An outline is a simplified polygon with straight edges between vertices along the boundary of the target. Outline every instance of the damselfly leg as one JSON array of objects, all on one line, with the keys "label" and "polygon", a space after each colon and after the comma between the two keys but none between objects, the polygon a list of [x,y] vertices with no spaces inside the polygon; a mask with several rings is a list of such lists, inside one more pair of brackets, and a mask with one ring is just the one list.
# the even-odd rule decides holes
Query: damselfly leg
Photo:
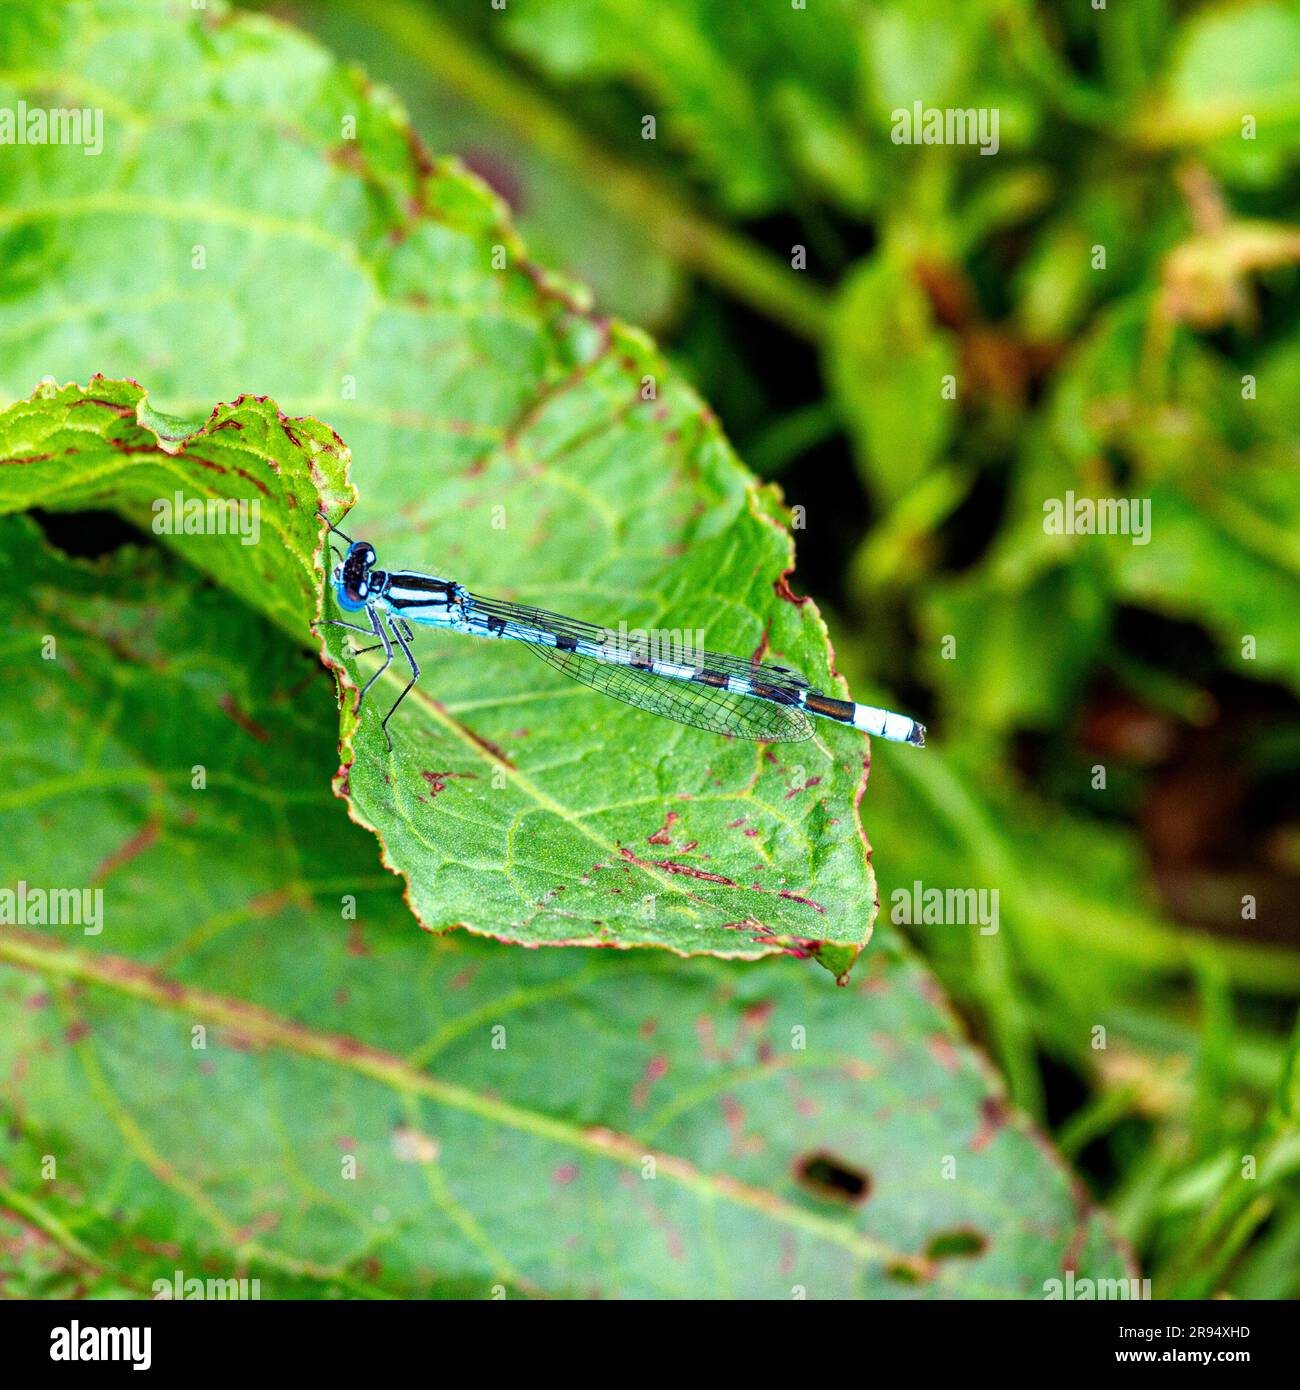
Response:
[{"label": "damselfly leg", "polygon": [[[395,658],[392,643],[377,609],[372,607],[367,610],[373,626],[367,628],[338,619],[323,619],[322,624],[334,625],[381,638],[380,642],[364,648],[352,648],[348,655],[355,657],[382,648],[385,652],[385,660],[362,688],[357,704],[358,713],[369,690]],[[411,678],[381,723],[390,751],[392,744],[387,723],[421,675],[420,669],[409,646],[409,641],[414,635],[413,630],[404,619],[389,615],[388,620],[392,635],[400,647],[411,668]]]},{"label": "damselfly leg", "polygon": [[324,511],[317,509],[316,515],[325,521],[327,528],[332,532],[340,536],[351,545],[353,539],[330,522],[328,517]]},{"label": "damselfly leg", "polygon": [[420,677],[420,669],[407,642],[399,627],[406,627],[408,635],[412,635],[409,627],[401,618],[395,619],[390,615],[389,622],[393,636],[400,646],[407,659],[412,671],[411,678],[381,723],[391,752],[392,745],[391,736],[388,731],[388,723],[405,697]]},{"label": "damselfly leg", "polygon": [[367,610],[372,622],[374,635],[378,636],[385,651],[385,659],[362,689],[358,698],[356,709],[359,712],[369,690],[386,670],[393,660],[392,644],[376,608],[372,607]]},{"label": "damselfly leg", "polygon": [[[349,630],[361,632],[367,635],[374,635],[373,629],[359,626],[337,619],[323,619],[321,625],[336,625],[341,626]],[[353,646],[347,654],[353,657],[380,649],[383,643],[377,643],[365,648],[357,648]]]},{"label": "damselfly leg", "polygon": [[373,635],[373,629],[349,623],[339,619],[321,619],[321,625],[334,625],[341,626],[347,629],[364,633],[368,635]]}]

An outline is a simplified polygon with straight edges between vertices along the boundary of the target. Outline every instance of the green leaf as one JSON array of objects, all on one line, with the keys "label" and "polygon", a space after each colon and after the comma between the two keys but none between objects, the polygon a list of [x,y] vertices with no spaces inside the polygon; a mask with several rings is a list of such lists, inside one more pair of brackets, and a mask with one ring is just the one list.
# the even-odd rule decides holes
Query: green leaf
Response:
[{"label": "green leaf", "polygon": [[[1216,636],[1230,664],[1244,675],[1269,674],[1300,689],[1300,642],[1293,616],[1300,599],[1300,457],[1286,410],[1300,357],[1286,344],[1262,359],[1246,396],[1247,379],[1226,371],[1224,362],[1180,328],[1159,371],[1171,382],[1171,400],[1153,402],[1142,357],[1150,305],[1143,295],[1120,303],[1097,324],[1058,379],[1050,410],[1052,440],[1078,472],[1057,462],[1051,481],[1041,473],[1024,475],[1014,512],[1018,535],[1002,542],[1002,550],[1027,552],[1042,544],[1043,499],[1073,489],[1078,493],[1138,498],[1150,505],[1150,541],[1137,545],[1125,536],[1053,538],[1063,552],[1092,551],[1110,569],[1112,597],[1136,600],[1151,609],[1199,623]],[[1131,460],[1134,474],[1125,485],[1096,472],[1096,459],[1109,453]]]},{"label": "green leaf", "polygon": [[[681,306],[684,276],[637,218],[609,208],[587,170],[518,138],[518,111],[505,112],[488,98],[470,102],[458,89],[431,78],[423,60],[389,26],[403,24],[408,11],[389,2],[379,14],[365,3],[307,7],[295,13],[295,21],[311,29],[334,50],[364,64],[368,74],[393,86],[401,95],[415,127],[430,147],[459,157],[508,201],[519,230],[538,261],[580,278],[591,286],[597,306],[642,325],[658,329]],[[413,12],[417,21],[427,26],[430,12],[420,4]],[[433,34],[434,44],[454,62],[439,30]]]},{"label": "green leaf", "polygon": [[1227,7],[1208,6],[1190,18],[1180,31],[1159,96],[1138,124],[1140,133],[1161,143],[1191,143],[1208,146],[1217,173],[1249,183],[1270,182],[1281,176],[1300,142],[1300,79],[1294,57],[1300,42],[1300,10],[1291,0],[1267,1]]},{"label": "green leaf", "polygon": [[[796,140],[789,149],[773,107],[771,76],[792,77],[814,95],[829,86],[841,97],[841,110],[851,90],[852,18],[834,8],[822,12],[814,23],[788,7],[735,8],[722,19],[710,0],[623,0],[612,6],[602,0],[539,0],[506,13],[504,38],[520,58],[543,69],[553,80],[572,85],[618,78],[645,100],[645,112],[657,115],[656,141],[684,149],[691,158],[693,173],[715,187],[722,202],[743,215],[758,215],[789,199],[797,187],[790,159],[811,154],[814,179],[824,168],[819,154]],[[639,108],[629,111],[625,140],[641,139]]]},{"label": "green leaf", "polygon": [[285,417],[268,399],[243,396],[214,408],[206,419],[187,421],[158,413],[138,383],[95,378],[87,386],[43,384],[30,398],[0,412],[0,513],[43,507],[49,511],[113,507],[145,529],[160,535],[218,582],[293,633],[302,633],[318,612],[323,573],[314,553],[320,545],[321,524],[315,511],[350,507],[356,496],[346,481],[349,452],[337,435],[314,419]]},{"label": "green leaf", "polygon": [[956,372],[956,348],[934,323],[930,305],[905,256],[883,253],[863,263],[848,276],[837,293],[825,368],[852,436],[860,470],[880,496],[891,503],[906,494],[943,453],[954,429],[958,401],[944,398],[944,377]]},{"label": "green leaf", "polygon": [[[720,740],[695,775],[671,762],[667,750],[709,737],[617,707],[601,713],[605,732],[590,753],[574,748],[565,715],[595,694],[551,678],[531,660],[506,661],[491,678],[506,691],[485,702],[510,728],[487,736],[465,722],[456,706],[415,691],[390,759],[378,718],[386,699],[382,685],[359,734],[352,702],[363,681],[340,628],[329,627],[329,649],[348,685],[343,710],[344,748],[360,756],[340,773],[339,785],[360,820],[380,834],[386,863],[408,876],[412,910],[434,930],[455,926],[531,944],[653,944],[751,957],[783,949],[817,956],[823,939],[854,947],[871,925],[854,904],[856,862],[868,876],[864,842],[834,833],[832,804],[820,790],[829,756],[817,746],[798,763],[784,750]],[[216,409],[202,426],[160,422],[135,383],[100,381],[86,388],[50,386],[0,415],[0,509],[112,505],[156,530],[203,570],[305,641],[323,586],[316,507],[347,499],[345,446],[314,420],[286,420],[271,401],[246,399]],[[173,532],[210,497],[243,501],[249,511],[221,517],[228,534]],[[785,876],[803,863],[824,883],[841,876],[844,910],[834,918]],[[850,824],[857,825],[851,762],[837,768]],[[536,759],[572,765],[564,778],[531,773]],[[548,732],[534,711],[540,706],[560,711]],[[801,818],[825,840],[822,848],[798,829]],[[511,741],[527,748],[519,761],[501,746]],[[850,961],[841,950],[832,969],[840,975]],[[726,853],[699,849],[706,835]],[[490,656],[527,657],[513,646]],[[642,828],[635,838],[618,833],[625,824]],[[389,704],[402,687],[393,676]],[[440,645],[475,645],[453,637]]]},{"label": "green leaf", "polygon": [[[926,616],[932,672],[948,698],[946,726],[966,724],[975,729],[1003,731],[1017,727],[1058,728],[1062,710],[1074,705],[1105,634],[1106,604],[1095,568],[1078,565],[1053,569],[1026,582],[1020,575],[1003,584],[996,572],[984,571],[936,589],[928,602]],[[951,638],[956,648],[953,657],[944,652],[944,638]]]},{"label": "green leaf", "polygon": [[[866,778],[862,744],[853,736],[769,746],[722,738],[633,711],[549,671],[527,649],[432,635],[420,645],[426,675],[393,725],[394,753],[388,754],[379,718],[406,681],[395,665],[359,729],[344,715],[344,752],[356,757],[340,782],[357,818],[381,835],[387,862],[407,875],[412,909],[431,930],[457,925],[525,944],[663,945],[677,951],[753,956],[784,948],[803,955],[823,941],[860,945],[869,937],[876,893],[857,807]],[[656,480],[674,465],[649,432],[583,432],[570,392],[540,406],[517,448],[528,459],[565,453],[564,471],[524,475],[508,461],[486,467],[484,489],[527,534],[504,556],[487,519],[459,533],[459,540],[429,544],[445,523],[435,516],[417,538],[380,540],[381,561],[393,567],[426,565],[425,553],[455,555],[455,565],[429,566],[476,588],[617,627],[694,631],[709,648],[798,660],[816,682],[839,688],[825,657],[801,644],[807,608],[784,600],[788,548],[751,483],[737,489],[726,457],[705,444],[701,473],[655,498]],[[597,399],[620,391],[630,353],[638,371],[659,374],[659,365],[631,335],[624,335],[618,356],[593,358],[586,379]],[[688,553],[647,567],[634,537],[668,533],[684,519]],[[692,482],[712,499],[697,521],[676,512]],[[659,406],[689,430],[689,397],[660,390]],[[602,501],[586,516],[556,504],[561,489]],[[326,634],[334,660],[344,661],[341,631]],[[373,668],[349,666],[354,686]]]},{"label": "green leaf", "polygon": [[1280,471],[1266,477],[1224,475],[1217,485],[1206,479],[1194,479],[1188,488],[1161,484],[1151,488],[1152,527],[1160,527],[1158,543],[1119,550],[1114,557],[1117,594],[1152,609],[1204,625],[1218,637],[1225,662],[1245,677],[1277,677],[1300,691],[1300,632],[1293,618],[1300,603],[1300,547],[1296,541],[1300,518],[1300,467],[1292,466],[1289,478]]},{"label": "green leaf", "polygon": [[901,107],[911,112],[914,101],[920,99],[929,107],[942,107],[963,88],[981,44],[987,42],[987,19],[979,6],[959,4],[952,0],[932,0],[924,13],[904,2],[874,6],[865,14],[861,30],[861,56],[865,75],[870,84],[874,119],[887,130],[892,111]]},{"label": "green leaf", "polygon": [[[17,603],[2,642],[6,669],[22,673],[0,711],[8,767],[0,804],[0,835],[28,887],[101,890],[103,907],[71,925],[29,921],[0,928],[0,1029],[16,1065],[0,1098],[0,1204],[42,1233],[84,1284],[143,1293],[174,1276],[260,1279],[261,1297],[494,1295],[727,1297],[1041,1296],[1067,1266],[1088,1277],[1125,1277],[1125,1254],[1038,1136],[1007,1106],[915,964],[882,950],[852,993],[777,961],[742,966],[611,952],[522,952],[464,938],[433,940],[410,931],[398,886],[374,866],[373,846],[305,772],[334,744],[323,673],[259,617],[162,552],[129,549],[93,566],[51,554],[25,518],[0,521],[0,557]],[[17,1288],[37,1293],[48,1275],[25,1261]]]},{"label": "green leaf", "polygon": [[811,183],[857,216],[865,216],[875,204],[881,177],[865,135],[840,111],[811,86],[788,80],[775,88],[771,100],[773,115],[779,120],[786,142]]},{"label": "green leaf", "polygon": [[[13,93],[113,89],[104,154],[96,161],[66,146],[19,152],[0,169],[9,239],[25,248],[21,274],[0,272],[0,339],[11,343],[0,384],[29,383],[57,362],[61,373],[138,375],[169,409],[196,416],[252,387],[295,412],[316,411],[348,439],[361,503],[346,525],[376,543],[383,564],[447,574],[472,588],[612,625],[702,632],[709,647],[796,664],[820,687],[841,693],[817,608],[791,594],[792,545],[772,502],[736,460],[712,414],[638,332],[587,314],[583,301],[535,267],[483,186],[424,155],[395,106],[301,37],[267,22],[157,5],[110,12],[93,32],[43,19],[38,35],[11,30],[15,71],[41,74]],[[417,648],[426,676],[395,722],[396,760],[389,762],[378,722],[401,689],[395,668],[373,693],[356,738],[350,698],[343,715],[344,790],[357,817],[382,837],[385,862],[409,879],[411,907],[431,930],[459,925],[513,941],[642,944],[742,956],[866,942],[875,912],[874,881],[859,815],[867,746],[856,733],[832,728],[816,743],[765,750],[643,716],[566,682],[524,651],[433,635]],[[373,656],[346,665],[353,687],[369,677]],[[333,659],[343,662],[340,630],[330,629]]]}]

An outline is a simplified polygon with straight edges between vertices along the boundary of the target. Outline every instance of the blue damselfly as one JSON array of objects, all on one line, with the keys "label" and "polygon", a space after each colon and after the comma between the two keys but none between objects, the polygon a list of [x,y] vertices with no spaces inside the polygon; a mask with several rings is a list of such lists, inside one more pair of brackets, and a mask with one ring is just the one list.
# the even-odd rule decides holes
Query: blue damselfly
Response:
[{"label": "blue damselfly", "polygon": [[798,741],[812,736],[811,714],[893,741],[924,746],[925,727],[904,715],[826,695],[792,669],[690,647],[664,654],[641,640],[627,640],[625,633],[521,604],[474,594],[457,582],[414,571],[388,571],[376,567],[376,551],[368,541],[354,541],[321,515],[328,527],[349,545],[331,574],[337,602],[346,613],[366,614],[369,627],[334,618],[323,621],[379,639],[352,655],[383,649],[385,659],[360,692],[358,706],[401,649],[412,675],[381,724],[391,750],[388,722],[421,674],[409,644],[414,636],[411,623],[470,635],[518,641],[565,675],[626,703],[676,721],[723,734],[764,741]]}]

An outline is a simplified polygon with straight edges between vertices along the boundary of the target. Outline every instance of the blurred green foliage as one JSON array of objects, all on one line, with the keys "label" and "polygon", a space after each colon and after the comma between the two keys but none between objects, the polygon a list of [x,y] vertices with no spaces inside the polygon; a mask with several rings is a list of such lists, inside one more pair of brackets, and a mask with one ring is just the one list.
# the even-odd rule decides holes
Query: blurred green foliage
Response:
[{"label": "blurred green foliage", "polygon": [[[1136,1244],[1160,1294],[1294,1295],[1300,1231],[1293,1093],[1300,872],[1300,446],[1300,232],[1292,222],[1300,169],[1300,8],[1295,3],[1036,5],[1027,0],[829,0],[726,7],[707,0],[514,0],[502,11],[474,0],[278,6],[399,88],[433,147],[458,153],[510,200],[538,257],[593,285],[600,306],[653,327],[716,407],[742,454],[804,508],[799,571],[829,614],[840,664],[862,699],[885,689],[931,715],[939,746],[925,760],[879,759],[868,791],[885,929],[914,932],[1028,1108],[1047,1119]],[[1000,888],[1001,933],[886,924],[892,892],[915,882]],[[915,103],[997,109],[999,150],[892,143],[892,113]],[[1068,496],[1148,501],[1151,539],[1047,533],[1043,504]]]},{"label": "blurred green foliage", "polygon": [[[433,150],[457,153],[509,202],[535,259],[592,285],[599,308],[651,328],[714,407],[743,457],[782,487],[801,548],[796,583],[819,599],[855,694],[918,712],[936,737],[924,756],[878,756],[865,801],[883,910],[865,970],[912,937],[929,958],[1024,1108],[1044,1122],[1131,1239],[1158,1295],[1292,1297],[1300,1286],[1300,1160],[1295,1003],[1300,987],[1300,440],[1300,229],[1300,6],[1290,0],[1053,6],[1022,0],[522,0],[334,0],[273,6],[397,89]],[[45,293],[40,330],[81,333],[80,309],[43,278],[52,246],[0,209],[12,303]],[[273,337],[219,331],[228,296],[203,326],[222,349],[196,362],[192,324],[178,314],[167,341],[197,371],[255,377],[285,370]],[[917,103],[998,113],[997,151],[893,142],[894,114]],[[892,908],[917,885],[998,890],[999,932],[899,920]],[[1050,532],[1043,508],[1068,498],[1131,498],[1150,508],[1150,539]],[[314,94],[325,60],[303,45],[300,66],[277,64],[269,48],[219,95],[238,113],[248,84],[289,81]],[[334,284],[319,343],[299,344],[305,392],[347,311]],[[148,310],[155,271],[143,241],[123,293]],[[195,161],[180,141],[142,175],[184,183]],[[395,345],[411,396],[430,390],[427,370]],[[125,351],[138,345],[141,319],[104,313]],[[37,335],[26,321],[7,335],[10,358],[35,350]],[[578,964],[528,958],[520,971],[579,970]],[[287,971],[266,970],[260,986],[292,989]],[[261,311],[291,322],[291,306],[262,300]],[[409,155],[395,117],[381,136]]]}]

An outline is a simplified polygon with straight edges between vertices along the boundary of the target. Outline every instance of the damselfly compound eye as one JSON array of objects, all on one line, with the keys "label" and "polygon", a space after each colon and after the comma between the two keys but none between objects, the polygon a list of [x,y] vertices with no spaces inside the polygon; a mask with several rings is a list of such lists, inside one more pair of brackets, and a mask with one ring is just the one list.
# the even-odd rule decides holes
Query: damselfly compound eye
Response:
[{"label": "damselfly compound eye", "polygon": [[354,603],[361,604],[365,602],[369,593],[369,573],[375,559],[375,549],[368,543],[359,540],[352,545],[341,568],[340,582],[348,599]]}]

